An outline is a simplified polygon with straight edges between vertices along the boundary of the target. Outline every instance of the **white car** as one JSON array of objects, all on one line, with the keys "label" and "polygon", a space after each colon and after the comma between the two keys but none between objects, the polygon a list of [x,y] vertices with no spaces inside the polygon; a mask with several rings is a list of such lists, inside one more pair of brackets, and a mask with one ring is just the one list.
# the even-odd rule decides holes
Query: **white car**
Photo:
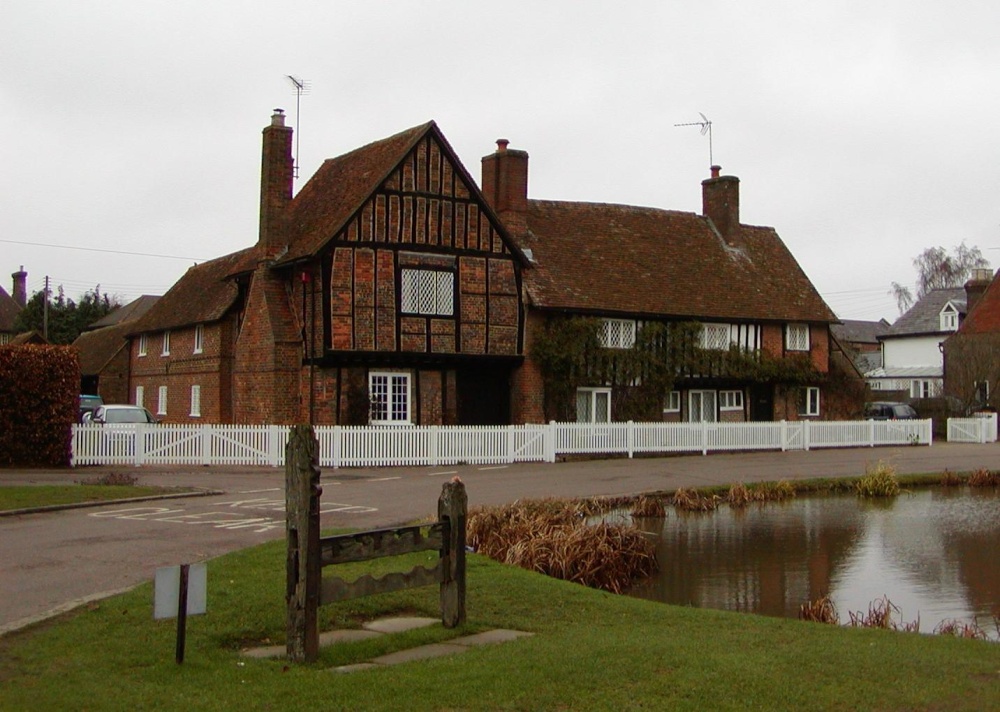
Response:
[{"label": "white car", "polygon": [[152,423],[158,422],[148,410],[140,406],[128,405],[103,405],[97,407],[91,412],[84,414],[83,423],[119,424]]}]

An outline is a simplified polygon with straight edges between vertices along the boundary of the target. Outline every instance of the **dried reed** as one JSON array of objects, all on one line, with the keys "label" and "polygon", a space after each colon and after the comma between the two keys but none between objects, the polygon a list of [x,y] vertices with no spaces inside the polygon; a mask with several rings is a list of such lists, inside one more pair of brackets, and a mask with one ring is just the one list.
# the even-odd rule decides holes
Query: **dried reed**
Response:
[{"label": "dried reed", "polygon": [[478,552],[505,563],[540,572],[550,576],[621,594],[634,580],[650,575],[656,568],[655,545],[635,528],[604,523],[593,525],[587,523],[588,507],[565,500],[531,500],[503,506],[478,508],[471,512],[467,524],[467,541]]},{"label": "dried reed", "polygon": [[738,482],[731,485],[726,496],[726,501],[730,507],[737,508],[742,508],[747,506],[754,501],[754,496],[744,483]]},{"label": "dried reed", "polygon": [[956,637],[972,639],[987,640],[990,638],[985,630],[979,626],[977,622],[963,622],[956,619],[943,620],[934,630],[934,633],[940,635],[948,635]]},{"label": "dried reed", "polygon": [[689,511],[704,512],[713,511],[718,508],[721,498],[715,495],[703,495],[692,489],[681,488],[676,490],[672,498],[672,503],[675,508],[684,511]]},{"label": "dried reed", "polygon": [[919,632],[919,617],[914,621],[908,623],[903,621],[897,622],[893,620],[893,615],[899,615],[901,610],[886,597],[885,596],[870,603],[868,613],[856,612],[849,612],[850,626],[855,627],[876,628],[894,630],[904,632]]},{"label": "dried reed", "polygon": [[666,510],[662,498],[648,495],[642,495],[636,499],[631,508],[631,516],[639,518],[663,518],[666,514]]},{"label": "dried reed", "polygon": [[963,479],[958,474],[954,473],[947,469],[945,469],[940,480],[940,485],[947,487],[959,486],[963,484]]},{"label": "dried reed", "polygon": [[970,487],[995,487],[1000,485],[1000,472],[992,472],[985,468],[981,467],[971,473],[968,479],[968,483]]},{"label": "dried reed", "polygon": [[756,487],[752,490],[755,496],[758,501],[782,501],[792,499],[796,496],[795,488],[791,483],[786,480],[782,480],[775,483],[773,482],[764,483]]},{"label": "dried reed", "polygon": [[839,624],[839,615],[834,604],[828,595],[824,595],[815,601],[808,601],[800,606],[798,616],[801,620],[831,624]]},{"label": "dried reed", "polygon": [[865,475],[858,479],[855,484],[855,490],[859,497],[890,497],[898,495],[900,490],[897,478],[895,467],[880,460],[875,466],[867,465]]}]

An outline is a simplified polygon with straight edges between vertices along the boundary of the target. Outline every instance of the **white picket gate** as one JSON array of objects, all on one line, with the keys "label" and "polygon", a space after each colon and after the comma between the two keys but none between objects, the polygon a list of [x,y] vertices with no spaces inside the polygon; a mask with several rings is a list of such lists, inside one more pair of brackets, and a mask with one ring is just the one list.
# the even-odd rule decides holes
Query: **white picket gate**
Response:
[{"label": "white picket gate", "polygon": [[972,443],[992,443],[998,441],[998,418],[997,413],[978,413],[974,417],[966,418],[949,418],[947,422],[947,440],[951,442]]},{"label": "white picket gate", "polygon": [[[907,421],[819,421],[732,423],[559,423],[501,426],[316,426],[322,467],[440,466],[462,464],[508,464],[518,462],[554,462],[559,455],[645,454],[767,450],[806,450],[817,448],[932,444],[931,420]],[[72,465],[180,465],[283,466],[288,426],[124,424],[120,425],[73,425]],[[968,432],[968,442],[992,442],[997,440],[996,415],[991,418],[962,419],[955,432]],[[953,425],[949,420],[949,440]]]}]

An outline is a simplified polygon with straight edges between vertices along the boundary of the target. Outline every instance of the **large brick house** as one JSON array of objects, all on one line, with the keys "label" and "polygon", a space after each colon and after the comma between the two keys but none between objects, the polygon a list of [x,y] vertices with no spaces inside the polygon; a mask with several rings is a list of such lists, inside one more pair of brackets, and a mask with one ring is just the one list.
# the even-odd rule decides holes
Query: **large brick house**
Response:
[{"label": "large brick house", "polygon": [[293,198],[292,132],[278,110],[263,135],[259,242],[254,247],[193,267],[134,328],[131,355],[133,396],[169,421],[280,423],[303,421],[346,424],[484,424],[509,422],[511,409],[510,376],[521,362],[524,314],[520,296],[523,258],[433,121],[327,161]]},{"label": "large brick house", "polygon": [[[279,109],[263,133],[259,237],[255,246],[193,267],[132,329],[130,359],[132,396],[168,421],[343,424],[485,424],[539,422],[553,416],[557,384],[532,345],[542,343],[561,320],[586,323],[599,334],[604,352],[626,351],[655,325],[684,325],[696,358],[672,362],[676,371],[650,416],[667,420],[760,420],[829,417],[837,410],[832,392],[830,325],[837,321],[772,228],[746,226],[739,222],[739,180],[716,173],[703,183],[705,213],[527,199],[528,155],[499,142],[497,152],[483,158],[481,191],[432,121],[330,160],[293,196],[292,133]],[[574,375],[572,401],[580,420],[620,419],[630,414],[621,395],[647,388],[653,379],[639,376],[622,383],[590,369]]]},{"label": "large brick house", "polygon": [[[550,378],[535,358],[532,343],[550,325],[571,316],[586,316],[600,322],[598,336],[603,350],[636,349],[642,332],[653,324],[693,324],[696,328],[691,348],[677,360],[669,391],[652,405],[638,411],[644,419],[728,421],[794,419],[838,416],[857,409],[855,404],[843,403],[844,388],[830,389],[832,352],[840,350],[831,339],[830,326],[837,321],[773,228],[741,224],[739,208],[739,180],[713,167],[711,177],[702,182],[703,214],[632,206],[528,199],[528,153],[511,149],[500,139],[496,153],[483,158],[483,191],[532,265],[525,272],[525,295],[528,317],[526,364],[518,374],[523,402],[531,405],[526,420],[541,419],[538,398]],[[642,377],[619,383],[606,371],[589,382],[576,378],[576,403],[560,412],[545,403],[546,416],[576,415],[577,420],[624,420],[637,411],[627,409],[626,392],[642,388]],[[842,377],[857,381],[857,372],[845,361]]]},{"label": "large brick house", "polygon": [[963,411],[970,412],[985,408],[996,410],[1000,400],[998,394],[1000,387],[1000,271],[995,275],[988,269],[976,269],[965,286],[967,308],[968,312],[954,333],[943,342],[942,349],[945,394],[956,401]]}]

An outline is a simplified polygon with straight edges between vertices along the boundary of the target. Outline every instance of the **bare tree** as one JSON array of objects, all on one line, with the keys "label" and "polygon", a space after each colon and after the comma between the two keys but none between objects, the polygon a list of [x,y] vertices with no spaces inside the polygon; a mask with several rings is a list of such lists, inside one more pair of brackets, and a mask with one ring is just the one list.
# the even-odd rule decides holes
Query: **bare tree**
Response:
[{"label": "bare tree", "polygon": [[981,251],[977,246],[967,247],[963,241],[949,252],[940,246],[927,248],[912,261],[918,273],[916,284],[916,299],[909,288],[894,281],[889,292],[896,301],[901,315],[915,302],[934,289],[962,287],[969,278],[973,269],[989,267],[989,262],[982,256]]}]

